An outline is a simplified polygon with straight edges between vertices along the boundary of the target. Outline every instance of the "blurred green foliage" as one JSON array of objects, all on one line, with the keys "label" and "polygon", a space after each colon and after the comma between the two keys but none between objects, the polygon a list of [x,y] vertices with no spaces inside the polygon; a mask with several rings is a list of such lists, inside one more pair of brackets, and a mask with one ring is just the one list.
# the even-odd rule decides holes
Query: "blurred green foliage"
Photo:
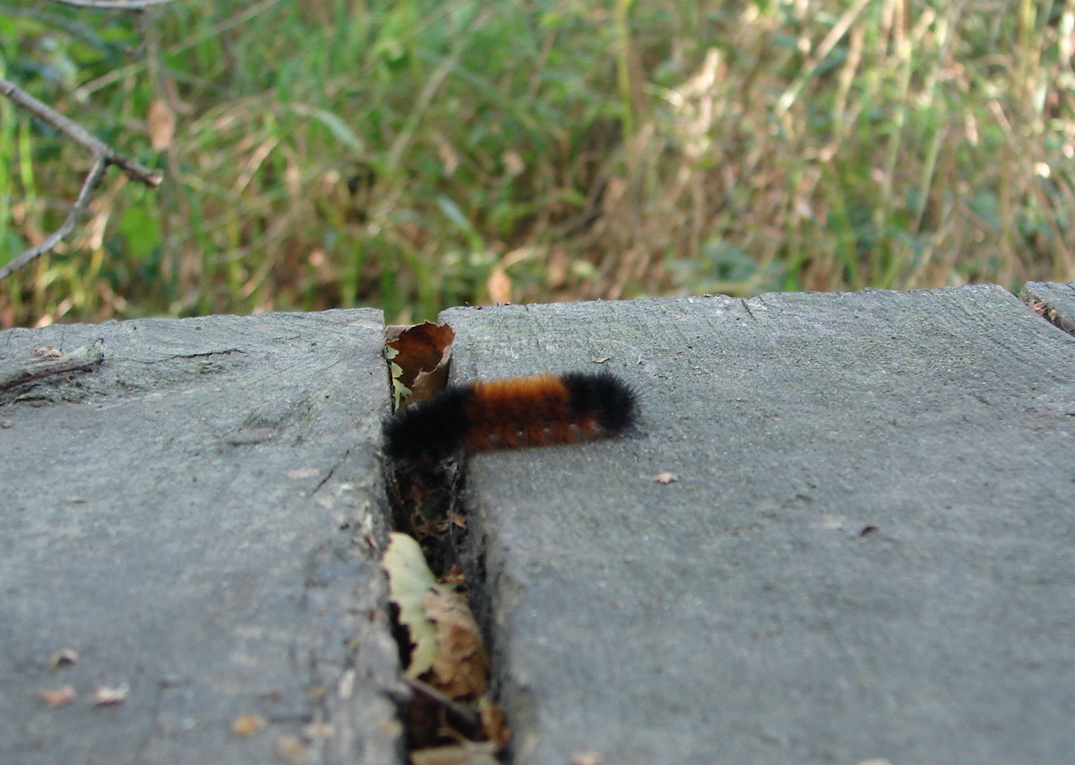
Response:
[{"label": "blurred green foliage", "polygon": [[[518,302],[716,292],[744,295],[769,290],[907,288],[995,281],[1012,287],[1029,278],[1075,280],[1072,167],[1075,150],[1072,55],[1075,6],[1071,1],[913,0],[518,1],[180,0],[142,13],[94,11],[31,0],[0,8],[0,65],[4,76],[78,121],[115,148],[167,173],[164,187],[150,192],[111,169],[84,226],[58,248],[0,285],[0,325],[126,317],[376,305],[393,321],[429,318],[446,305],[507,300]],[[60,224],[90,164],[85,152],[0,101],[0,264],[42,239]]]}]

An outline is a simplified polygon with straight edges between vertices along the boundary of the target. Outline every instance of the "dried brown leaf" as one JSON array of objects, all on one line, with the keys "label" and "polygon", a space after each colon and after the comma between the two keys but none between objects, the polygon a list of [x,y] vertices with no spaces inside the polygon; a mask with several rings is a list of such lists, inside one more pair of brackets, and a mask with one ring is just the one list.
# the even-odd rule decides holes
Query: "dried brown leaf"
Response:
[{"label": "dried brown leaf", "polygon": [[489,664],[477,624],[463,596],[439,584],[426,594],[423,600],[426,617],[436,625],[437,652],[428,677],[428,683],[452,699],[468,696],[480,697],[487,688]]},{"label": "dried brown leaf", "polygon": [[427,322],[410,327],[391,326],[387,331],[387,346],[394,354],[392,361],[398,368],[398,384],[412,392],[406,403],[412,403],[426,398],[445,383],[450,361],[454,332],[450,326]]}]

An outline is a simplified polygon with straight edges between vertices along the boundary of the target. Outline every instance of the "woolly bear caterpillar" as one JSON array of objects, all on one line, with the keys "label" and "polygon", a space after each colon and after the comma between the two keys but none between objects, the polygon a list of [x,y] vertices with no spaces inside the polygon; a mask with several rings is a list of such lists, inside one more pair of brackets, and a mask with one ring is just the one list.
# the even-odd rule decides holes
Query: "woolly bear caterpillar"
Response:
[{"label": "woolly bear caterpillar", "polygon": [[444,388],[425,401],[412,405],[384,424],[385,452],[390,459],[404,461],[438,460],[459,452],[470,454],[489,450],[569,443],[620,436],[635,423],[636,395],[629,386],[609,372],[595,373],[571,373],[475,382]]}]

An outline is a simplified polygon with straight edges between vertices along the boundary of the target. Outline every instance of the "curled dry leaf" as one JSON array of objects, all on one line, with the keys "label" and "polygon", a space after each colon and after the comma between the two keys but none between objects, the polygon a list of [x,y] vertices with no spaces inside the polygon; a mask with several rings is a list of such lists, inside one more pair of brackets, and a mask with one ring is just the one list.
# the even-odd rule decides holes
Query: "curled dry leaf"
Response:
[{"label": "curled dry leaf", "polygon": [[51,709],[55,709],[71,703],[76,699],[77,695],[73,686],[66,685],[58,688],[39,691],[38,697]]},{"label": "curled dry leaf", "polygon": [[399,608],[399,623],[407,628],[412,646],[410,661],[405,673],[409,677],[417,677],[432,668],[437,652],[437,628],[426,616],[423,601],[426,595],[436,584],[436,579],[428,567],[421,549],[416,541],[408,535],[390,531],[388,545],[382,560],[382,565],[387,574],[389,582],[389,600]]},{"label": "curled dry leaf", "polygon": [[388,352],[393,368],[393,385],[397,393],[411,391],[406,403],[416,402],[425,399],[446,382],[455,332],[450,326],[426,322],[419,325],[408,327],[393,326],[388,328],[387,342]]}]

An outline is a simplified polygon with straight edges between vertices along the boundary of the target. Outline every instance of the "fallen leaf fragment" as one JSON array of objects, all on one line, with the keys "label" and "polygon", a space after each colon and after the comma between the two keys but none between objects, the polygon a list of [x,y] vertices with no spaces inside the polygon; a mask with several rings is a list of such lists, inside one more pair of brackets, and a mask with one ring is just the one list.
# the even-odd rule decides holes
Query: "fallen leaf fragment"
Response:
[{"label": "fallen leaf fragment", "polygon": [[389,600],[399,608],[399,623],[407,628],[412,646],[410,661],[405,673],[409,677],[417,677],[428,671],[433,665],[437,652],[437,628],[427,617],[423,602],[426,595],[436,584],[436,579],[428,567],[420,547],[416,541],[408,535],[390,531],[388,546],[382,559],[382,565],[387,574],[389,582]]},{"label": "fallen leaf fragment", "polygon": [[63,648],[54,651],[50,654],[47,661],[50,668],[54,669],[59,667],[76,663],[78,659],[78,654],[75,650],[68,648]]},{"label": "fallen leaf fragment", "polygon": [[477,624],[464,597],[445,586],[437,585],[426,594],[423,600],[426,617],[435,624],[437,648],[428,683],[452,699],[468,696],[480,697],[486,691],[489,663]]},{"label": "fallen leaf fragment", "polygon": [[129,688],[126,684],[119,686],[101,686],[96,689],[92,703],[96,707],[117,705],[125,702],[129,694]]},{"label": "fallen leaf fragment", "polygon": [[248,737],[265,725],[267,721],[262,717],[256,714],[248,714],[239,715],[233,722],[231,728],[233,734],[239,736]]},{"label": "fallen leaf fragment", "polygon": [[58,688],[43,690],[38,695],[41,700],[51,709],[55,709],[71,703],[76,699],[77,695],[73,686],[66,685]]}]

